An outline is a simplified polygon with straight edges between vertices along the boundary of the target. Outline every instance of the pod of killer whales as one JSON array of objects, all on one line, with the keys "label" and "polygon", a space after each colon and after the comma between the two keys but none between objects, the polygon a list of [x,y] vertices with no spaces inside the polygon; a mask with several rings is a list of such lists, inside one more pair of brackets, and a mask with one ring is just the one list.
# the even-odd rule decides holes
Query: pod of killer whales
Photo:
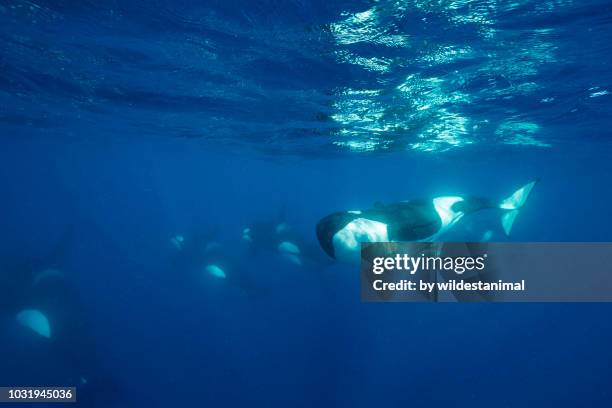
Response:
[{"label": "pod of killer whales", "polygon": [[[537,181],[535,180],[521,187],[505,199],[497,201],[470,196],[449,196],[387,204],[376,204],[373,208],[362,210],[349,210],[333,213],[322,218],[316,226],[316,240],[305,238],[281,216],[272,220],[255,222],[238,231],[236,237],[247,249],[248,257],[273,255],[291,267],[321,270],[336,261],[353,262],[358,259],[359,243],[364,242],[389,241],[438,241],[465,216],[481,210],[492,209],[501,212],[501,225],[505,234],[509,235],[518,214]],[[48,257],[18,259],[14,257],[0,260],[0,290],[3,296],[0,302],[2,312],[12,314],[16,324],[44,341],[53,342],[65,355],[65,360],[74,366],[74,384],[90,385],[92,378],[100,379],[95,365],[79,351],[94,347],[90,344],[74,345],[74,339],[87,337],[83,332],[83,314],[73,311],[79,308],[79,301],[62,268],[73,239],[73,228],[69,229]],[[173,267],[199,274],[205,274],[213,279],[222,280],[251,293],[264,291],[251,277],[244,276],[235,265],[236,251],[226,251],[226,247],[219,242],[216,232],[212,230],[190,234],[177,234],[169,238],[169,245],[174,251]],[[481,236],[481,241],[490,241],[494,235],[492,229],[485,229]]]}]

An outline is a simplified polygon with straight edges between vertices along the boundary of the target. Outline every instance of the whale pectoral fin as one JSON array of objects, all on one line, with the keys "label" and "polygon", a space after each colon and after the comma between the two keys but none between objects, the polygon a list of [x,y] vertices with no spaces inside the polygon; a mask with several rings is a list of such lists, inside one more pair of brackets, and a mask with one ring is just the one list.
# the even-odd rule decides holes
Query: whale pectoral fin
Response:
[{"label": "whale pectoral fin", "polygon": [[508,235],[509,237],[514,222],[519,212],[519,210],[507,210],[509,211],[504,211],[504,212],[501,217],[502,226],[507,237]]},{"label": "whale pectoral fin", "polygon": [[536,179],[518,189],[510,196],[503,200],[498,206],[503,212],[501,218],[502,226],[506,235],[509,236],[520,209],[523,207],[533,188],[540,179]]}]

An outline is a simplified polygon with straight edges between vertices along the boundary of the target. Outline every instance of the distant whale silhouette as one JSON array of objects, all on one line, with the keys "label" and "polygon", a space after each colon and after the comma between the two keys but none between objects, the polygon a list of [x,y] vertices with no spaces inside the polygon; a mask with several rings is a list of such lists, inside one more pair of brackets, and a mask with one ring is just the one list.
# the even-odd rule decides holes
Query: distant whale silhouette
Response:
[{"label": "distant whale silhouette", "polygon": [[321,254],[317,246],[316,242],[307,240],[291,225],[286,221],[284,207],[275,219],[255,222],[249,225],[242,230],[242,240],[246,242],[253,255],[259,251],[266,251],[277,254],[285,261],[294,266],[314,266],[319,268],[328,266],[329,261],[325,256]]},{"label": "distant whale silhouette", "polygon": [[407,201],[389,204],[377,204],[372,209],[336,212],[321,219],[316,226],[317,237],[322,248],[330,257],[340,260],[355,261],[359,260],[360,246],[361,242],[390,242],[435,241],[439,239],[466,215],[485,209],[497,209],[501,211],[501,222],[506,235],[510,234],[513,225],[518,214],[538,180],[534,180],[518,189],[510,196],[498,203],[486,198],[466,196],[444,196],[426,200]]},{"label": "distant whale silhouette", "polygon": [[217,235],[217,227],[203,229],[199,232],[185,235],[181,234],[171,237],[170,242],[176,250],[173,262],[173,267],[190,277],[189,282],[201,281],[203,277],[208,281],[212,280],[223,281],[249,295],[260,295],[269,293],[267,289],[259,286],[245,269],[240,267],[237,262],[236,254],[231,251],[227,251],[224,245],[216,239]]},{"label": "distant whale silhouette", "polygon": [[90,318],[83,307],[78,291],[64,273],[66,255],[74,242],[74,228],[69,226],[51,252],[45,256],[0,256],[0,315],[11,317],[17,325],[8,327],[18,330],[25,338],[31,338],[30,347],[47,349],[61,360],[67,369],[69,377],[62,380],[67,383],[76,385],[79,389],[79,402],[102,400],[106,402],[115,398],[122,392],[122,387],[100,363],[96,351],[97,342],[90,329]]}]

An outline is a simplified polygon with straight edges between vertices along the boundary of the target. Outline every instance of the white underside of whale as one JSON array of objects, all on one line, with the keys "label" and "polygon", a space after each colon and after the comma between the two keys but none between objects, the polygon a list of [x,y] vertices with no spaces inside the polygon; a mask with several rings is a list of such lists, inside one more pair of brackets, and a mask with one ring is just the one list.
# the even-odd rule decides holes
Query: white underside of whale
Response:
[{"label": "white underside of whale", "polygon": [[27,328],[31,330],[41,336],[47,338],[51,338],[51,329],[50,324],[48,319],[41,311],[33,309],[28,309],[20,312],[16,315],[16,319],[18,323]]},{"label": "white underside of whale", "polygon": [[206,272],[207,272],[211,275],[216,278],[224,279],[226,278],[226,274],[224,270],[218,266],[213,264],[205,266]]},{"label": "white underside of whale", "polygon": [[360,244],[366,242],[385,242],[389,241],[387,224],[365,218],[357,218],[348,223],[346,226],[334,234],[333,239],[334,254],[338,260],[350,262],[358,262],[360,255]]}]

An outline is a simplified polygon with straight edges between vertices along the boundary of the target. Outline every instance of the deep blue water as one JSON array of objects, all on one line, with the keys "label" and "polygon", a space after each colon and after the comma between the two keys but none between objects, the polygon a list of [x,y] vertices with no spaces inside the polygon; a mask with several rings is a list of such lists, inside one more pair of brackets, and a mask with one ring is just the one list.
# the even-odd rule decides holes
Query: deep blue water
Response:
[{"label": "deep blue water", "polygon": [[[0,318],[0,385],[73,385],[87,372],[78,406],[164,406],[541,407],[611,406],[612,308],[606,304],[361,304],[357,267],[326,261],[313,232],[318,219],[334,211],[414,198],[466,193],[501,199],[532,178],[542,178],[519,217],[510,239],[516,241],[611,241],[612,118],[612,3],[608,1],[191,1],[4,1],[0,2],[0,274],[1,305]],[[11,273],[22,270],[4,258],[20,257],[22,269],[37,272],[58,243],[63,243],[60,287],[71,292],[49,300],[62,311],[57,321],[72,322],[60,337],[43,338],[15,323],[14,312],[28,305],[30,292],[14,290]],[[253,293],[196,271],[171,243],[172,237],[205,234],[223,246],[227,259],[261,291]],[[279,212],[320,258],[298,267],[268,250],[252,251],[241,237],[244,228],[262,220],[275,220]],[[483,232],[464,222],[456,238],[477,240]],[[492,222],[493,240],[507,240]]]}]

